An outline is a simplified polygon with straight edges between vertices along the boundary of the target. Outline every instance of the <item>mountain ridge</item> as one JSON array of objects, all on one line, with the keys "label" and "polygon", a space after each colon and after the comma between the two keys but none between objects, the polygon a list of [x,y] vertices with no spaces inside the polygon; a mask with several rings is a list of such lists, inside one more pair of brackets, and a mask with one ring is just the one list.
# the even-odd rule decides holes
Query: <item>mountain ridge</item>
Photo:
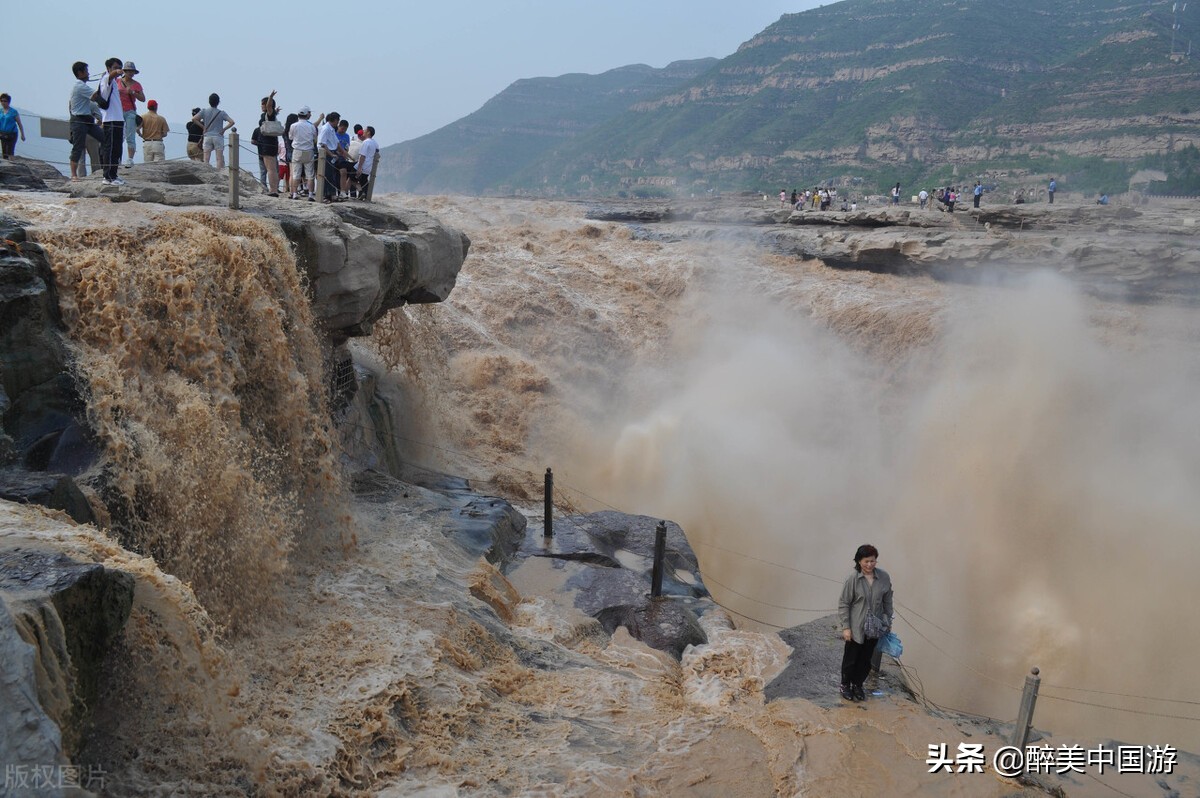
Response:
[{"label": "mountain ridge", "polygon": [[[504,183],[478,181],[476,191],[578,195],[609,194],[654,187],[663,192],[770,188],[827,181],[865,181],[876,189],[895,181],[956,181],[996,171],[1057,174],[1071,186],[1109,189],[1144,165],[1179,173],[1199,140],[1195,97],[1200,89],[1200,70],[1173,38],[1171,0],[1062,0],[1052,5],[1032,0],[991,3],[973,0],[845,0],[819,8],[784,16],[707,69],[653,96],[620,97],[631,101],[607,117],[544,146],[532,158],[512,159]],[[402,178],[394,185],[409,192],[434,189]]]}]

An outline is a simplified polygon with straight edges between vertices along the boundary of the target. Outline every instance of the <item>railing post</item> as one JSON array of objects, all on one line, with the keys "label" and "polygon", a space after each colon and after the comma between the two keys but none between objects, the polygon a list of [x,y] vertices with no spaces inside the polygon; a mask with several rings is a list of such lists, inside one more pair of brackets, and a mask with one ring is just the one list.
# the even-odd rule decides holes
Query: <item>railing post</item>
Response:
[{"label": "railing post", "polygon": [[328,149],[324,146],[319,146],[318,155],[319,160],[316,169],[316,189],[315,193],[323,200],[324,196],[326,164],[328,153]]},{"label": "railing post", "polygon": [[1027,744],[1040,683],[1039,668],[1033,667],[1030,675],[1026,677],[1018,716],[1010,744],[1023,750]]},{"label": "railing post", "polygon": [[549,538],[553,536],[553,475],[550,467],[546,469],[544,484],[544,537]]},{"label": "railing post", "polygon": [[666,534],[666,526],[665,521],[660,521],[656,529],[653,565],[652,570],[652,581],[651,598],[661,597],[664,566]]},{"label": "railing post", "polygon": [[236,210],[240,209],[239,194],[239,135],[236,128],[231,128],[229,140],[229,169],[230,185],[229,208]]},{"label": "railing post", "polygon": [[369,202],[373,201],[373,193],[377,171],[381,155],[378,151],[374,158],[366,193],[366,201]]}]

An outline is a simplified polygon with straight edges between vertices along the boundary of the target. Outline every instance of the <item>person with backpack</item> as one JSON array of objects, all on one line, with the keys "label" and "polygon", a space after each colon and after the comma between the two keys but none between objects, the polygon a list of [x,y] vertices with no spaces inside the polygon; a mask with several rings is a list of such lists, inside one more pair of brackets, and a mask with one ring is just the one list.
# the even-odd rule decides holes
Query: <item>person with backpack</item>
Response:
[{"label": "person with backpack", "polygon": [[119,80],[124,75],[123,62],[118,58],[108,58],[105,63],[106,72],[100,79],[99,87],[91,98],[101,109],[101,123],[102,135],[101,158],[105,185],[125,185],[125,182],[117,175],[121,160],[121,149],[124,125],[124,114],[119,95]]}]

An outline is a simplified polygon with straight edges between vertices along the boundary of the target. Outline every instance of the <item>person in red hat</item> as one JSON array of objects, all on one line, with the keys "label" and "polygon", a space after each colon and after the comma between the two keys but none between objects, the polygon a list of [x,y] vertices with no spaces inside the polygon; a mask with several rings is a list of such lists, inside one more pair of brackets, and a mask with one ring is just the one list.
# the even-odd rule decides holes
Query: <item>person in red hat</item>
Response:
[{"label": "person in red hat", "polygon": [[158,102],[152,99],[147,102],[147,112],[142,115],[141,134],[143,141],[144,162],[165,161],[165,137],[169,131],[169,126],[165,118],[158,114]]}]

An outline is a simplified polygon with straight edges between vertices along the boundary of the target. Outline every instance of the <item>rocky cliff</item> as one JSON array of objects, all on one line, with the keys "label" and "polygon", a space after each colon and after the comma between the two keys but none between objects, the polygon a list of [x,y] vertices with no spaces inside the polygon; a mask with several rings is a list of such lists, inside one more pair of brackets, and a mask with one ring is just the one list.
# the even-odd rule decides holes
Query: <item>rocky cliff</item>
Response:
[{"label": "rocky cliff", "polygon": [[[520,167],[498,180],[481,170],[471,188],[476,192],[527,192],[575,196],[657,192],[688,194],[709,189],[789,189],[831,179],[877,191],[898,179],[907,184],[916,179],[942,184],[978,176],[997,183],[1016,169],[1058,178],[1086,191],[1117,191],[1140,165],[1176,170],[1176,156],[1197,144],[1199,69],[1187,52],[1200,10],[1166,0],[1078,0],[989,3],[973,0],[844,0],[800,13],[786,15],[703,72],[655,96],[629,96],[624,106],[606,105],[608,117],[533,154],[520,152]],[[460,185],[442,177],[456,158],[449,131],[470,118],[418,140],[423,151],[436,155],[425,168],[421,192],[452,191]],[[472,143],[497,163],[512,163],[520,148],[494,130],[476,129]],[[554,127],[549,88],[533,82],[522,87],[523,107],[537,107],[541,127]],[[411,141],[394,148],[397,155],[417,145]]]},{"label": "rocky cliff", "polygon": [[[240,626],[238,594],[264,597],[262,580],[317,522],[302,517],[314,495],[332,496],[338,483],[327,399],[339,370],[350,369],[346,340],[368,334],[375,320],[403,304],[440,302],[449,295],[470,246],[467,237],[424,214],[365,204],[324,206],[262,197],[247,179],[242,212],[226,210],[229,184],[208,166],[185,161],[141,166],[125,173],[127,186],[103,186],[96,177],[71,184],[36,162],[3,162],[0,180],[9,191],[0,197],[0,499],[61,510],[71,520],[95,524],[190,582],[222,625]],[[6,723],[4,762],[68,765],[97,702],[104,659],[130,613],[134,582],[127,572],[100,565],[98,556],[37,541],[38,515],[8,513],[0,524],[0,604],[5,605],[0,640],[5,652]]]}]

